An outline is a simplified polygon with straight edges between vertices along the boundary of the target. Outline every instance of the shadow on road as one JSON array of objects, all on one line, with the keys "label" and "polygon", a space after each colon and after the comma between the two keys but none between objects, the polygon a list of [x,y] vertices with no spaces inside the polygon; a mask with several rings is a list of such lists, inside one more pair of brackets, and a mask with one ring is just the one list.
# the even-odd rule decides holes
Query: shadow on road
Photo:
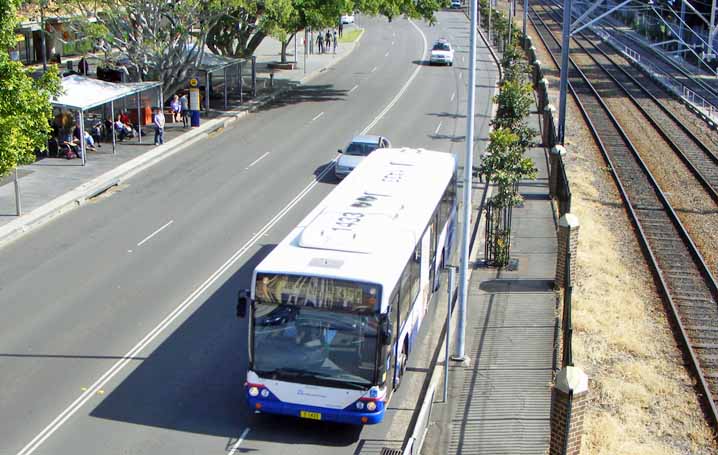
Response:
[{"label": "shadow on road", "polygon": [[335,176],[333,169],[335,162],[331,161],[316,168],[313,174],[319,183],[334,184],[338,184],[339,180]]},{"label": "shadow on road", "polygon": [[247,408],[244,394],[247,360],[247,320],[239,320],[234,316],[238,290],[249,286],[254,268],[276,246],[272,244],[263,246],[249,259],[160,345],[90,413],[92,417],[151,427],[227,438],[229,447],[248,426],[251,430],[238,453],[253,452],[252,441],[329,446],[349,446],[357,442],[361,428],[357,427],[301,420],[287,417],[251,414]]},{"label": "shadow on road", "polygon": [[199,307],[89,414],[93,417],[146,426],[226,437],[236,437],[246,426],[247,411],[243,391],[247,360],[247,321],[235,319],[235,308],[238,289],[248,287],[253,269],[272,249],[275,245],[264,245],[234,274]]},{"label": "shadow on road", "polygon": [[285,93],[257,109],[258,112],[266,111],[300,103],[315,103],[340,100],[346,98],[348,91],[343,89],[335,89],[330,85],[325,84],[323,85],[310,85],[296,86],[290,89]]}]

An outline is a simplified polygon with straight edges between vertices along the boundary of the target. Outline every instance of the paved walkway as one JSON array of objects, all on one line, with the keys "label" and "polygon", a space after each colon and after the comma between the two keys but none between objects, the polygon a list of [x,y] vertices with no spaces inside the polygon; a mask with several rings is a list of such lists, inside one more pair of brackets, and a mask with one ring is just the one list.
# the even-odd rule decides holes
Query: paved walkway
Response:
[{"label": "paved walkway", "polygon": [[[281,45],[275,40],[266,37],[257,50],[258,84],[257,98],[247,99],[241,106],[237,100],[232,100],[228,111],[213,111],[203,116],[201,127],[184,129],[180,124],[167,123],[164,146],[153,146],[153,129],[145,126],[141,145],[136,139],[128,139],[118,145],[116,154],[112,154],[112,144],[105,143],[95,152],[87,152],[87,165],[83,167],[80,159],[43,158],[32,165],[18,167],[20,195],[22,212],[21,216],[16,216],[15,192],[11,176],[0,179],[0,246],[56,215],[83,203],[88,198],[189,145],[268,101],[292,86],[308,83],[311,79],[352,52],[357,43],[341,43],[335,54],[315,54],[308,56],[305,69],[302,57],[298,69],[277,71],[270,87],[267,63],[279,60]],[[298,54],[303,57],[301,43],[298,47]],[[353,28],[348,25],[345,30]]]},{"label": "paved walkway", "polygon": [[[547,164],[543,148],[533,148],[527,153],[540,171],[536,180],[520,182],[520,191],[524,198],[523,205],[513,210],[511,258],[518,259],[518,268],[512,271],[476,267],[471,275],[467,313],[466,352],[470,359],[469,365],[450,364],[448,403],[442,403],[443,376],[440,382],[423,453],[430,454],[530,454],[543,455],[549,448],[550,387],[554,366],[554,348],[556,329],[556,296],[552,289],[556,257],[556,226],[549,197]],[[529,122],[538,130],[538,115],[533,113]],[[435,367],[443,368],[443,361]]]}]

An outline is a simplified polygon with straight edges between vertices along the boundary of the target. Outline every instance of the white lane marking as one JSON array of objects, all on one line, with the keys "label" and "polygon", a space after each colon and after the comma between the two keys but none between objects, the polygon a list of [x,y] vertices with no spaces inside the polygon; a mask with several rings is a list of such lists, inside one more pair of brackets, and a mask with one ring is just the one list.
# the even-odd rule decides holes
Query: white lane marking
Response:
[{"label": "white lane marking", "polygon": [[142,246],[144,243],[148,241],[164,229],[173,223],[173,220],[171,220],[156,230],[141,241],[137,244],[138,247]]},{"label": "white lane marking", "polygon": [[250,430],[248,426],[242,433],[240,437],[237,442],[233,445],[231,449],[228,453],[228,455],[234,455],[237,450],[248,434]]},{"label": "white lane marking", "polygon": [[457,93],[454,93],[456,92],[452,93],[450,100],[451,103],[454,99],[456,94]]},{"label": "white lane marking", "polygon": [[375,68],[374,66],[370,72],[372,73],[376,71],[377,67],[375,65]]},{"label": "white lane marking", "polygon": [[462,62],[465,62],[465,58],[466,57],[462,56]]},{"label": "white lane marking", "polygon": [[348,93],[351,93],[358,88],[358,85],[356,85],[350,89]]},{"label": "white lane marking", "polygon": [[324,112],[322,112],[320,113],[314,117],[311,121],[314,121],[318,119],[324,115]]},{"label": "white lane marking", "polygon": [[462,74],[464,73],[460,72],[459,73],[459,78],[461,79],[462,78]]},{"label": "white lane marking", "polygon": [[[361,135],[365,134],[375,126],[378,122],[398,101],[423,67],[423,65],[418,65],[410,77],[401,89],[384,109],[360,134]],[[426,37],[422,30],[411,20],[409,21],[421,35],[423,43],[421,60],[424,60],[426,55],[426,50],[428,46]]]},{"label": "white lane marking", "polygon": [[389,51],[387,51],[384,56],[387,57],[389,55]]},{"label": "white lane marking", "polygon": [[440,121],[436,128],[434,134],[435,135],[437,135],[442,125],[442,121],[441,123]]},{"label": "white lane marking", "polygon": [[396,33],[394,32],[392,32],[392,36],[395,37],[396,35]]},{"label": "white lane marking", "polygon": [[271,152],[265,152],[265,153],[250,164],[249,165],[247,168],[248,169],[255,165],[256,164],[268,155]]},{"label": "white lane marking", "polygon": [[392,41],[391,43],[392,47],[395,43],[395,41]]},{"label": "white lane marking", "polygon": [[[177,307],[173,310],[110,368],[102,375],[39,433],[24,447],[16,455],[31,455],[90,399],[140,353],[180,316],[211,286],[220,278],[253,246],[318,184],[332,170],[337,158],[336,156],[323,171],[318,175],[260,230],[254,235],[205,281],[198,287]],[[402,88],[392,100],[360,134],[366,134],[396,103],[407,89],[422,67],[418,66]],[[424,52],[421,59],[425,57],[427,45],[426,37],[423,32],[414,22],[410,22],[422,36]]]}]

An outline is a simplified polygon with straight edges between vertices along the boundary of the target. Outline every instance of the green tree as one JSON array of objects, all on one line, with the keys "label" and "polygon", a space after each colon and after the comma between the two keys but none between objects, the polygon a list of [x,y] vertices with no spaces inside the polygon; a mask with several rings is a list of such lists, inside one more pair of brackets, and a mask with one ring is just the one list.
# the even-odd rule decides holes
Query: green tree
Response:
[{"label": "green tree", "polygon": [[504,80],[501,85],[499,94],[494,97],[494,100],[497,104],[497,109],[496,118],[493,122],[494,126],[512,128],[523,120],[530,112],[530,108],[533,101],[533,93],[531,85],[527,83],[523,83],[511,80]]},{"label": "green tree", "polygon": [[[280,40],[284,45],[284,50],[296,33],[307,27],[318,29],[337,26],[340,14],[355,11],[370,15],[381,15],[391,18],[403,15],[413,18],[423,18],[434,24],[435,19],[434,14],[440,8],[448,5],[448,0],[254,0],[222,0],[227,3],[228,13],[218,20],[207,37],[207,45],[214,53],[236,57],[250,57],[265,37],[270,35]],[[283,61],[286,61],[286,52],[283,52]]]},{"label": "green tree", "polygon": [[34,79],[20,62],[11,61],[7,49],[15,47],[15,35],[14,30],[17,23],[17,10],[21,0],[0,0],[0,176],[6,175],[19,164],[28,164],[34,161],[34,150],[46,150],[52,114],[51,97],[58,94],[60,85],[57,69],[53,67],[38,79]]},{"label": "green tree", "polygon": [[104,50],[117,49],[128,58],[130,72],[139,80],[161,80],[165,91],[169,95],[182,85],[197,66],[203,56],[208,34],[218,21],[228,13],[231,0],[98,0],[91,2],[84,0],[69,0],[65,2],[67,10],[81,11],[87,16],[97,17],[97,24],[89,26],[85,33],[91,37],[105,41]]}]

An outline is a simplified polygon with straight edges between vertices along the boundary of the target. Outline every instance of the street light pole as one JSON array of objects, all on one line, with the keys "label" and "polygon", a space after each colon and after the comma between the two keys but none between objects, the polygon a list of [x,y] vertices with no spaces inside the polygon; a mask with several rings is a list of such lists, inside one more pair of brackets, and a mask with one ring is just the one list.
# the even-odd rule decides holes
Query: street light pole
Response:
[{"label": "street light pole", "polygon": [[563,11],[563,25],[562,48],[560,75],[559,113],[558,132],[558,142],[563,145],[565,136],[566,105],[569,62],[569,50],[570,36],[571,14],[571,8],[572,0],[564,0]]},{"label": "street light pole", "polygon": [[475,87],[476,67],[477,1],[470,0],[470,41],[468,87],[466,134],[466,153],[464,165],[463,196],[463,219],[461,240],[459,309],[456,338],[455,351],[452,360],[465,362],[465,339],[468,286],[469,240],[469,230],[471,222],[471,203],[474,137]]}]

